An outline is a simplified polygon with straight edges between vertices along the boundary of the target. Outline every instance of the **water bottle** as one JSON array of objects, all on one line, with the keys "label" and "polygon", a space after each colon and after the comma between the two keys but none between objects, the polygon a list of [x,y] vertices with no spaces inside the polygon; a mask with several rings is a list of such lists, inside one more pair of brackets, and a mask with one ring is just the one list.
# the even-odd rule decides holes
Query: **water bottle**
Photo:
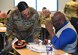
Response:
[{"label": "water bottle", "polygon": [[52,41],[48,40],[48,44],[46,45],[46,49],[47,55],[52,55],[52,47],[51,42]]}]

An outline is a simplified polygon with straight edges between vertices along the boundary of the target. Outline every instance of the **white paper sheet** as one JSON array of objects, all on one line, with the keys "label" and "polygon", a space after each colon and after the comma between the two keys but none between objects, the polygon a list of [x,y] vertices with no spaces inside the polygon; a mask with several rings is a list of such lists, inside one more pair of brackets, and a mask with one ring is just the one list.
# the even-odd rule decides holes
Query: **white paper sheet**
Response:
[{"label": "white paper sheet", "polygon": [[[27,45],[27,49],[28,48],[33,51],[37,52],[41,52],[45,53],[46,51],[46,46],[45,45],[33,44],[29,44],[31,45]],[[54,52],[54,49],[53,50]]]},{"label": "white paper sheet", "polygon": [[46,46],[42,45],[35,44],[33,45],[27,45],[30,50],[37,52],[46,52]]}]

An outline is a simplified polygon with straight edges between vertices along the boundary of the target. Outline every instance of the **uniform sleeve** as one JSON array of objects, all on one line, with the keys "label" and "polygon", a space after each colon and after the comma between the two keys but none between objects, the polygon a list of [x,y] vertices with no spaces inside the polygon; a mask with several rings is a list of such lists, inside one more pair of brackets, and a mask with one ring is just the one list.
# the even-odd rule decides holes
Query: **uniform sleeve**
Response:
[{"label": "uniform sleeve", "polygon": [[3,50],[2,48],[2,53],[5,53],[6,51],[6,53],[10,51],[12,48],[12,42],[14,38],[13,35],[12,26],[12,22],[11,18],[7,18],[6,27],[7,28],[6,35],[7,41],[7,45]]},{"label": "uniform sleeve", "polygon": [[7,18],[7,24],[6,22],[7,31],[6,35],[8,35],[8,36],[13,34],[12,27],[13,29],[12,25],[13,27],[13,22],[12,17],[8,17],[10,18]]},{"label": "uniform sleeve", "polygon": [[59,49],[63,49],[66,45],[71,44],[76,41],[76,36],[77,38],[75,31],[69,28],[65,30],[64,30],[61,34],[59,38],[57,38],[56,34],[52,39],[52,43],[54,46],[54,48]]},{"label": "uniform sleeve", "polygon": [[[14,37],[12,38],[17,37],[19,39],[20,39],[22,38],[18,36],[20,36],[18,30],[15,29],[17,28],[16,25],[14,23],[14,18],[15,18],[18,11],[15,13],[16,9],[14,12],[14,14],[13,12],[9,18],[7,18],[7,23],[6,24],[7,30],[6,35],[9,36]],[[17,16],[17,18],[18,18],[18,17]]]}]

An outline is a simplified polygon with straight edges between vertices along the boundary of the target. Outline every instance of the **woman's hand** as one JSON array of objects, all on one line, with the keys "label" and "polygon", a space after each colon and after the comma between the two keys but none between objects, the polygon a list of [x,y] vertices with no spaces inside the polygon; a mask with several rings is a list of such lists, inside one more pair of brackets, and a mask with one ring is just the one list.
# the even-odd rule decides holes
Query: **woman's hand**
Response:
[{"label": "woman's hand", "polygon": [[49,30],[53,30],[53,24],[52,26],[51,22],[49,22],[44,25],[46,25],[46,29]]},{"label": "woman's hand", "polygon": [[48,31],[51,37],[54,36],[54,32],[53,25],[51,22],[47,22],[49,23],[46,23],[46,28]]}]

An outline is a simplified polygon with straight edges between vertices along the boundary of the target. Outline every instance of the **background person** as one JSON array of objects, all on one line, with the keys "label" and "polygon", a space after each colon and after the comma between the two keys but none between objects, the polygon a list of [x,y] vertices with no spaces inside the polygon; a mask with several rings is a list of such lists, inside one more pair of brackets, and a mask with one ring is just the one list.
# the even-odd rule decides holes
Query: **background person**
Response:
[{"label": "background person", "polygon": [[64,10],[64,14],[65,13],[67,18],[69,19],[71,23],[75,28],[78,34],[78,2],[75,1],[77,0],[72,0],[68,2],[65,4]]},{"label": "background person", "polygon": [[44,42],[45,39],[50,39],[49,33],[48,32],[45,26],[46,23],[51,21],[51,14],[49,10],[47,8],[43,7],[41,14],[39,16],[41,27],[41,38]]}]

